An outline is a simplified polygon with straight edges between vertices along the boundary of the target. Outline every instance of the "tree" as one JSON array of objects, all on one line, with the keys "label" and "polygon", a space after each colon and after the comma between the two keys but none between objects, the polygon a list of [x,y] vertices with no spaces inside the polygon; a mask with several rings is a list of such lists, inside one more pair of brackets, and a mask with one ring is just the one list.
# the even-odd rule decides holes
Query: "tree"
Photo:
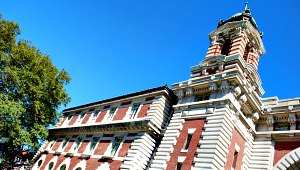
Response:
[{"label": "tree", "polygon": [[21,32],[18,25],[14,22],[4,20],[0,15],[0,144],[2,149],[0,151],[1,165],[3,169],[10,169],[15,166],[19,151],[24,150],[24,146],[31,148],[32,151],[36,151],[39,146],[38,140],[46,138],[48,134],[47,127],[56,123],[60,115],[57,110],[62,104],[66,105],[70,99],[63,86],[68,84],[70,80],[68,73],[63,69],[59,71],[52,63],[48,55],[45,55],[28,41],[17,41],[16,38]]}]

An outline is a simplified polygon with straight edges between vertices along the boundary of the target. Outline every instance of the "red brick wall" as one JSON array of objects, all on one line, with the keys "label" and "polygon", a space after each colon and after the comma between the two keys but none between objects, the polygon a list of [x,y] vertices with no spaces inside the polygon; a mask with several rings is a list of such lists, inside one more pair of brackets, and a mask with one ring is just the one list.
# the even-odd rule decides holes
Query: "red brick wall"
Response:
[{"label": "red brick wall", "polygon": [[79,116],[80,115],[75,115],[75,117],[74,115],[68,125],[73,125],[76,121]]},{"label": "red brick wall", "polygon": [[146,116],[147,115],[147,111],[149,110],[151,103],[149,104],[145,104],[141,106],[143,107],[141,107],[139,112],[137,116],[137,118],[141,118]]},{"label": "red brick wall", "polygon": [[122,161],[116,160],[115,160],[111,162],[109,167],[110,169],[111,170],[119,170],[122,163]]},{"label": "red brick wall", "polygon": [[103,111],[101,111],[100,115],[99,113],[97,118],[96,120],[96,123],[101,122],[105,116],[107,112],[107,110]]},{"label": "red brick wall", "polygon": [[42,164],[40,168],[41,170],[45,169],[46,165],[48,165],[49,162],[50,164],[50,160],[55,156],[52,154],[47,154],[47,155]]},{"label": "red brick wall", "polygon": [[62,126],[65,121],[67,118],[65,116],[59,124],[59,126]]},{"label": "red brick wall", "polygon": [[87,160],[86,165],[86,170],[95,170],[101,165],[101,161],[100,163],[98,158],[91,158]]},{"label": "red brick wall", "polygon": [[125,117],[127,110],[128,112],[128,107],[124,107],[126,108],[119,108],[113,118],[113,120],[121,120]]},{"label": "red brick wall", "polygon": [[121,157],[125,157],[126,156],[128,151],[130,147],[132,142],[134,141],[132,140],[125,140],[122,145],[120,151],[119,149],[118,156]]},{"label": "red brick wall", "polygon": [[279,160],[291,151],[299,147],[300,147],[300,141],[278,141],[276,142],[275,143],[275,147],[274,160],[273,164],[275,165]]},{"label": "red brick wall", "polygon": [[75,141],[74,140],[70,140],[66,146],[64,150],[64,152],[68,152],[74,143]]},{"label": "red brick wall", "polygon": [[97,155],[103,155],[107,149],[107,148],[111,142],[110,140],[103,140],[99,142],[95,149],[94,154]]},{"label": "red brick wall", "polygon": [[[203,130],[201,129],[203,128],[205,123],[205,119],[197,119],[193,120],[187,120],[184,122],[182,130],[181,129],[180,134],[177,138],[177,141],[174,147],[173,151],[170,155],[170,159],[167,163],[167,170],[173,170],[176,168],[178,160],[178,156],[186,156],[186,158],[182,166],[182,170],[187,170],[191,169],[193,159],[194,159],[196,151],[198,147],[200,136]],[[193,134],[188,150],[188,152],[181,152],[182,149],[184,149],[188,135],[188,129],[191,128],[195,128],[195,132]]]},{"label": "red brick wall", "polygon": [[68,169],[71,170],[73,170],[76,165],[82,160],[77,157],[72,157],[70,161],[70,165]]},{"label": "red brick wall", "polygon": [[242,163],[244,152],[245,145],[245,141],[244,139],[239,132],[235,129],[234,128],[233,132],[232,137],[230,141],[230,145],[228,151],[227,157],[227,161],[225,165],[225,169],[231,169],[231,168],[233,164],[235,149],[235,144],[237,144],[240,148],[239,152],[238,153],[236,165],[236,170],[240,170],[243,163]]},{"label": "red brick wall", "polygon": [[56,151],[58,149],[62,142],[62,140],[57,140],[53,147],[52,148],[53,151]]},{"label": "red brick wall", "polygon": [[85,140],[81,143],[80,147],[77,152],[79,153],[83,153],[85,151],[86,147],[89,143],[91,141],[87,140]]},{"label": "red brick wall", "polygon": [[60,167],[62,162],[67,158],[63,155],[59,155],[53,170],[59,170]]},{"label": "red brick wall", "polygon": [[92,113],[87,113],[84,118],[82,122],[82,124],[86,124],[86,123],[89,119],[91,117]]}]

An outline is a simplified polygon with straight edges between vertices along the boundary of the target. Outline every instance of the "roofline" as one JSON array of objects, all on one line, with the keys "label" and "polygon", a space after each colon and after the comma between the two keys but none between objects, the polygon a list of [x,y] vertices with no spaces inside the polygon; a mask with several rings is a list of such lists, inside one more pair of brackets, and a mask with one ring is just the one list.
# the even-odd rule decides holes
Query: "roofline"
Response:
[{"label": "roofline", "polygon": [[156,87],[149,89],[148,89],[141,91],[136,92],[123,95],[115,97],[102,100],[99,101],[86,104],[73,107],[72,108],[64,109],[63,112],[68,112],[70,111],[88,107],[101,104],[118,100],[121,100],[127,98],[136,96],[145,94],[150,93],[157,91],[166,90],[172,98],[177,98],[177,97],[174,92],[170,89],[169,89],[167,85],[162,86]]}]

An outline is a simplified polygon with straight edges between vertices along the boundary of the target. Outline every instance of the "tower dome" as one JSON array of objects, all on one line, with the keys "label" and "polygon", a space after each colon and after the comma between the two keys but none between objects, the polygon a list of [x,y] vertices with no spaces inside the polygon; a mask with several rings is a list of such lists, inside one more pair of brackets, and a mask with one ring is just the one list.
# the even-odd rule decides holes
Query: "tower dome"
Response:
[{"label": "tower dome", "polygon": [[226,23],[230,22],[247,20],[251,22],[250,23],[258,30],[258,27],[255,20],[252,16],[250,10],[249,6],[248,8],[248,3],[246,3],[244,11],[240,13],[237,13],[231,16],[228,20],[224,21],[221,20],[218,24],[218,25],[217,29],[218,28]]}]

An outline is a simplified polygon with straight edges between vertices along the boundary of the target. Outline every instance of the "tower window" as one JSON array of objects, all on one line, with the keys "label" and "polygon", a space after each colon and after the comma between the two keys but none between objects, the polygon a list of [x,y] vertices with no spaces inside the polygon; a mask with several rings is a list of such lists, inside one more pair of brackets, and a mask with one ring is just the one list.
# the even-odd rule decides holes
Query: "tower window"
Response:
[{"label": "tower window", "polygon": [[188,149],[192,138],[192,134],[188,134],[188,136],[186,142],[185,149]]},{"label": "tower window", "polygon": [[176,168],[176,170],[181,170],[182,168],[182,163],[180,162],[178,162]]},{"label": "tower window", "polygon": [[222,47],[221,54],[228,56],[230,51],[231,42],[230,39],[226,39]]},{"label": "tower window", "polygon": [[246,62],[250,51],[250,47],[248,44],[245,49],[243,57]]},{"label": "tower window", "polygon": [[232,164],[232,168],[235,169],[237,164],[238,152],[239,151],[235,151],[234,154],[233,163]]}]

